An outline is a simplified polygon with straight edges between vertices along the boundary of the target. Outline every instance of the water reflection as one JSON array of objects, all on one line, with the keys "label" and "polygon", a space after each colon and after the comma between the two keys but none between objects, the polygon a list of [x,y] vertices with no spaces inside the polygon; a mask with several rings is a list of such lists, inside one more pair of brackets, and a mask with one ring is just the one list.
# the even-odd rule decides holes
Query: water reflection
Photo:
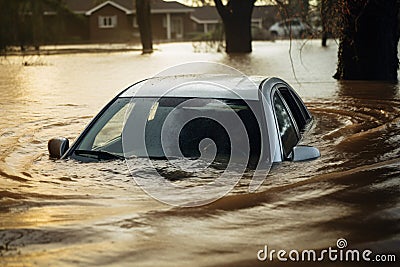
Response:
[{"label": "water reflection", "polygon": [[391,100],[399,98],[399,87],[398,83],[384,82],[378,82],[370,81],[372,82],[354,81],[338,81],[338,88],[339,96],[344,97],[349,97],[361,99],[382,100]]}]

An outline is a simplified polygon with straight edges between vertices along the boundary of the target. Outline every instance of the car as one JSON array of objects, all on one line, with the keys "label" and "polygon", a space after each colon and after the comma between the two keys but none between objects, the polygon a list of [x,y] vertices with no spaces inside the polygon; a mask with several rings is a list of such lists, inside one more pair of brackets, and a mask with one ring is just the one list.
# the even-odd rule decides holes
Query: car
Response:
[{"label": "car", "polygon": [[240,157],[247,150],[249,160],[256,162],[263,160],[274,162],[311,160],[320,157],[318,148],[299,144],[303,135],[310,127],[313,121],[313,117],[299,96],[291,86],[280,78],[250,77],[246,83],[247,78],[239,75],[196,74],[198,75],[179,75],[155,77],[137,82],[124,90],[108,103],[90,123],[71,146],[66,138],[53,138],[48,143],[49,157],[57,159],[72,159],[84,162],[119,159],[125,159],[129,157],[147,157],[153,159],[165,159],[170,157],[199,158],[211,147],[215,150],[210,155],[218,159],[224,159],[235,154]]},{"label": "car", "polygon": [[277,22],[270,27],[269,30],[270,34],[274,37],[283,37],[287,36],[296,37],[303,37],[306,33],[310,32],[310,27],[301,21],[300,19],[294,18],[295,19],[290,19],[282,21]]}]

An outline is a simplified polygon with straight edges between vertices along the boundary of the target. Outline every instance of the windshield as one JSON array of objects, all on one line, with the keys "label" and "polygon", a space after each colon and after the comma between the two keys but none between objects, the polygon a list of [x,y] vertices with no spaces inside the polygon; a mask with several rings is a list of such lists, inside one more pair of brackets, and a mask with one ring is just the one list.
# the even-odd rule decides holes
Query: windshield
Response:
[{"label": "windshield", "polygon": [[[225,128],[212,118],[219,114],[234,111],[243,123],[247,132],[251,157],[259,157],[261,146],[261,138],[260,129],[256,117],[249,106],[253,109],[260,109],[258,101],[247,101],[232,99],[217,99],[166,97],[162,98],[117,98],[86,133],[78,144],[72,157],[79,158],[86,155],[93,156],[95,151],[106,153],[121,157],[128,155],[123,150],[122,139],[127,137],[123,134],[124,128],[130,123],[129,127],[145,134],[140,136],[145,142],[145,151],[136,148],[129,152],[130,156],[157,158],[165,157],[164,149],[168,149],[168,141],[162,140],[162,131],[169,131],[177,136],[181,156],[192,158],[198,158],[201,153],[199,146],[203,139],[212,139],[217,149],[216,157],[229,157],[231,150],[231,142],[241,143],[243,140],[235,140],[235,134],[229,136]],[[129,114],[136,119],[126,122]],[[167,119],[170,126],[162,128]],[[186,119],[189,113],[194,119]],[[145,124],[136,123],[136,121],[145,121]],[[141,142],[132,137],[132,142]],[[261,112],[254,112],[260,115]]]}]

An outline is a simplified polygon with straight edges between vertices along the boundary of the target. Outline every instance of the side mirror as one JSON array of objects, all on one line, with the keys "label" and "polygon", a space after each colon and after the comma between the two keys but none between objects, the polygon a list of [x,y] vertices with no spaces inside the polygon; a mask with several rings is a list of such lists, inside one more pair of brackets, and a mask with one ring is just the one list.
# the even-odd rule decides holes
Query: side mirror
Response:
[{"label": "side mirror", "polygon": [[48,145],[49,156],[52,158],[60,159],[65,153],[68,150],[69,146],[69,141],[68,139],[63,137],[58,137],[60,138],[53,138],[49,140]]},{"label": "side mirror", "polygon": [[317,158],[320,157],[320,153],[318,149],[314,147],[310,146],[306,146],[300,145],[299,146],[295,146],[292,151],[291,158],[292,161],[303,161],[312,160]]}]

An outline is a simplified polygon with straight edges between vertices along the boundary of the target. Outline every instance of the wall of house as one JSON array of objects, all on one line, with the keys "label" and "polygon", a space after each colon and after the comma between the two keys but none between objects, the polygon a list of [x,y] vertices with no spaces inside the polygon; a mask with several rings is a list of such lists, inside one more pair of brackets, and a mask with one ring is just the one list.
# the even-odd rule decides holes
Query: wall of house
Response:
[{"label": "wall of house", "polygon": [[[125,12],[110,5],[107,5],[102,8],[92,13],[89,19],[89,24],[90,40],[93,42],[125,42],[133,40],[133,32],[134,30],[133,25],[132,16],[128,16]],[[117,16],[117,25],[112,28],[100,28],[98,20],[100,16]]]},{"label": "wall of house", "polygon": [[[171,40],[177,40],[184,39],[188,37],[188,33],[193,32],[193,26],[192,22],[190,18],[190,14],[186,13],[170,13],[171,25]],[[152,14],[152,23],[153,39],[157,41],[158,40],[167,40],[166,14],[165,13],[161,14]],[[181,21],[181,35],[178,33],[172,24],[174,24],[174,21]]]},{"label": "wall of house", "polygon": [[152,14],[151,19],[152,17],[152,22],[151,20],[152,25],[152,29],[153,39],[156,40],[166,40],[167,38],[166,30],[165,19],[166,15],[164,14]]},{"label": "wall of house", "polygon": [[[171,39],[176,40],[183,39],[184,29],[184,14],[171,14]],[[179,27],[179,31],[176,27],[175,23],[177,23],[178,21]]]},{"label": "wall of house", "polygon": [[184,37],[185,39],[190,38],[194,37],[193,36],[194,29],[193,28],[193,23],[191,19],[190,18],[190,13],[187,13],[183,15],[183,19],[184,33]]}]

